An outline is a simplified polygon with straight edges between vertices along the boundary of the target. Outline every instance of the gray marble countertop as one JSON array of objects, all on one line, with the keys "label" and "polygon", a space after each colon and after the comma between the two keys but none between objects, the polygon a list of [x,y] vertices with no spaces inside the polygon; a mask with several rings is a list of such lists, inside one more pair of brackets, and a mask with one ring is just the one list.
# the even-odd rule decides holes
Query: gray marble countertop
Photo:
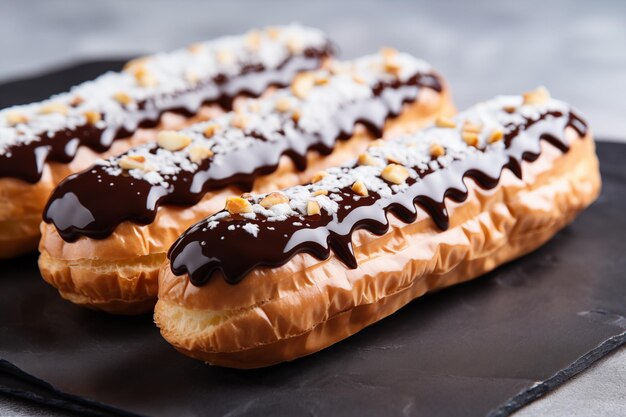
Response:
[{"label": "gray marble countertop", "polygon": [[[297,21],[323,29],[341,46],[341,57],[350,58],[390,45],[428,60],[447,77],[451,85],[455,101],[460,109],[497,94],[516,93],[542,85],[547,86],[554,96],[572,103],[586,116],[598,137],[614,140],[626,140],[626,122],[624,100],[626,96],[626,2],[570,0],[509,2],[488,0],[436,2],[403,0],[384,2],[370,0],[324,1],[299,0],[266,2],[231,0],[218,3],[187,0],[166,1],[146,0],[111,0],[96,2],[73,0],[3,0],[0,16],[0,35],[3,58],[0,62],[0,82],[39,73],[72,61],[108,57],[123,57],[171,49],[224,34],[242,32],[252,27]],[[626,349],[622,349],[554,392],[517,413],[521,417],[545,416],[626,415]],[[0,397],[0,415],[50,415],[19,401]]]}]

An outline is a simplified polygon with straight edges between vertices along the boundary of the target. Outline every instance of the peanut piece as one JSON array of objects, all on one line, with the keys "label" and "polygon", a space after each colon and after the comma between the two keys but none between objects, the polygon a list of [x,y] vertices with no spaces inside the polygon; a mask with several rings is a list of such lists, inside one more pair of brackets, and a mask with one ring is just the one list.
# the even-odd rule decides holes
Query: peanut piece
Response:
[{"label": "peanut piece", "polygon": [[181,133],[174,131],[169,131],[160,131],[157,135],[157,144],[161,147],[172,152],[180,150],[188,146],[192,142],[191,138]]},{"label": "peanut piece", "polygon": [[381,164],[380,163],[379,160],[368,153],[364,153],[359,155],[358,160],[359,165],[373,166],[377,166]]},{"label": "peanut piece", "polygon": [[286,112],[290,110],[292,104],[290,99],[286,97],[282,97],[278,99],[277,99],[275,103],[275,108],[278,112],[282,112],[282,113]]},{"label": "peanut piece", "polygon": [[259,204],[265,208],[270,208],[275,205],[280,204],[289,203],[288,197],[283,194],[279,192],[272,192],[266,196],[261,200]]},{"label": "peanut piece", "polygon": [[445,150],[440,144],[434,143],[430,145],[430,154],[432,158],[437,158],[444,155],[445,154]]},{"label": "peanut piece", "polygon": [[504,133],[502,130],[498,129],[496,130],[494,130],[490,135],[488,139],[488,143],[491,144],[499,141],[503,139],[504,135]]},{"label": "peanut piece", "polygon": [[67,107],[62,103],[56,102],[52,102],[47,104],[46,104],[41,107],[39,112],[42,114],[48,114],[57,113],[65,115],[69,112],[68,111]]},{"label": "peanut piece", "polygon": [[102,117],[100,113],[95,111],[88,111],[84,113],[84,115],[88,124],[92,124],[93,125],[100,121]]},{"label": "peanut piece", "polygon": [[209,138],[213,136],[217,133],[218,129],[218,125],[214,124],[210,124],[204,129],[203,134],[206,138]]},{"label": "peanut piece", "polygon": [[306,98],[314,86],[314,78],[312,74],[308,73],[297,75],[291,85],[291,89],[294,95],[299,98],[302,99]]},{"label": "peanut piece", "polygon": [[313,215],[317,215],[321,214],[321,209],[319,204],[314,200],[309,200],[307,203],[307,214],[311,216]]},{"label": "peanut piece", "polygon": [[312,179],[312,183],[316,183],[320,181],[325,177],[327,176],[327,173],[323,171],[320,171],[315,174]]},{"label": "peanut piece", "polygon": [[462,133],[462,137],[464,141],[465,141],[467,145],[476,147],[478,145],[479,139],[478,134],[474,132],[464,131]]},{"label": "peanut piece", "polygon": [[356,181],[351,187],[352,190],[357,194],[361,196],[368,196],[369,194],[367,189],[365,185],[360,181]]},{"label": "peanut piece", "polygon": [[226,202],[225,209],[231,214],[237,214],[248,213],[252,212],[252,206],[248,200],[240,197],[229,197]]},{"label": "peanut piece", "polygon": [[540,105],[546,103],[551,97],[549,91],[544,87],[542,86],[532,91],[527,92],[523,94],[523,105]]},{"label": "peanut piece", "polygon": [[131,97],[127,94],[123,92],[118,92],[114,94],[113,93],[113,98],[119,103],[123,105],[127,105],[129,104],[133,101]]},{"label": "peanut piece", "polygon": [[189,149],[190,160],[195,163],[198,163],[205,159],[206,159],[214,155],[214,152],[208,148],[204,146],[198,145],[193,145]]},{"label": "peanut piece", "polygon": [[138,169],[144,170],[146,167],[146,163],[145,165],[146,160],[144,156],[138,155],[125,155],[120,158],[118,163],[120,167],[125,170]]},{"label": "peanut piece", "polygon": [[12,126],[14,126],[18,124],[24,124],[28,122],[29,120],[27,116],[21,113],[15,112],[11,112],[7,114],[6,119],[8,124]]},{"label": "peanut piece", "polygon": [[456,125],[455,121],[450,118],[442,116],[440,116],[436,119],[435,124],[437,127],[446,128],[454,128],[457,126]]},{"label": "peanut piece", "polygon": [[401,184],[405,182],[409,175],[408,169],[401,165],[393,164],[389,164],[383,169],[381,173],[381,177],[385,180],[394,184]]}]

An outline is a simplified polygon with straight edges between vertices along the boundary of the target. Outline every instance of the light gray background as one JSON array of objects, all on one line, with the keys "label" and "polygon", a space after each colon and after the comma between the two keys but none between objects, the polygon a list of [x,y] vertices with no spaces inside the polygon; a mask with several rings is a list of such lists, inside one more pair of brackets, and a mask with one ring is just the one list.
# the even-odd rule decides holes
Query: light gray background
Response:
[{"label": "light gray background", "polygon": [[[268,2],[227,0],[219,3],[184,0],[104,0],[100,1],[72,0],[0,0],[0,82],[39,73],[75,60],[109,57],[123,57],[177,48],[198,40],[209,39],[223,34],[238,33],[253,27],[297,21],[324,29],[341,47],[341,57],[350,58],[390,45],[428,60],[445,75],[451,84],[455,101],[460,109],[497,94],[522,92],[540,85],[546,85],[555,97],[571,102],[587,117],[598,137],[626,141],[626,115],[624,101],[626,94],[626,1],[589,0],[527,1],[453,1],[447,2],[350,0],[346,1],[290,0]],[[626,348],[617,353],[550,395],[519,412],[518,417],[551,416],[626,415]],[[0,415],[38,415],[37,408],[25,409],[22,403],[0,398]]]}]

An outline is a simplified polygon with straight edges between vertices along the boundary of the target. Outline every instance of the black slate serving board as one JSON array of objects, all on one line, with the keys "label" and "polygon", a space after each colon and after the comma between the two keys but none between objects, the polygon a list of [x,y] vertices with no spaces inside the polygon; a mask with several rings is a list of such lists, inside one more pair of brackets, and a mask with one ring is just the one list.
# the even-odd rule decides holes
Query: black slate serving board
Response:
[{"label": "black slate serving board", "polygon": [[[116,317],[80,309],[58,298],[57,293],[39,278],[35,254],[0,263],[0,392],[86,415],[108,416],[115,415],[193,416],[198,415],[255,415],[392,416],[397,415],[454,416],[506,415],[570,378],[610,351],[626,343],[626,264],[624,234],[626,227],[626,173],[622,168],[626,153],[626,145],[602,143],[598,147],[605,187],[599,200],[566,229],[538,251],[474,281],[423,297],[385,320],[318,354],[266,369],[246,371],[209,367],[180,355],[161,339],[150,316]],[[0,106],[36,100],[109,69],[119,68],[120,62],[112,61],[79,65],[44,76],[0,86]]]}]

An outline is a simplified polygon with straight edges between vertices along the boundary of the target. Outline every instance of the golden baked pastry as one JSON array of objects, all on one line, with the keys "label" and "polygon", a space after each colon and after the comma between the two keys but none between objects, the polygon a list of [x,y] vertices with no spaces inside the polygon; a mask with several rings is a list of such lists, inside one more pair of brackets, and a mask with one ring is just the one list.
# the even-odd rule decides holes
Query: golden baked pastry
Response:
[{"label": "golden baked pastry", "polygon": [[[241,101],[233,112],[177,132],[160,132],[157,143],[135,148],[120,156],[103,161],[80,174],[68,178],[54,191],[44,213],[39,265],[44,279],[58,289],[61,296],[77,304],[113,313],[128,314],[150,311],[156,301],[158,272],[172,243],[188,226],[223,208],[227,198],[238,196],[244,191],[262,192],[305,182],[321,169],[345,162],[364,150],[378,135],[390,136],[413,130],[439,116],[453,113],[448,90],[443,80],[428,64],[407,54],[386,50],[380,53],[349,62],[337,62],[321,70],[304,73],[296,77],[289,88],[276,90],[271,96],[256,100]],[[234,210],[247,211],[244,198],[229,201]]]},{"label": "golden baked pastry", "polygon": [[505,96],[481,103],[451,119],[443,119],[421,132],[370,147],[366,156],[350,165],[327,169],[317,182],[281,190],[276,205],[268,207],[262,203],[269,195],[247,196],[248,214],[226,209],[194,225],[180,237],[169,252],[169,262],[161,270],[155,320],[166,340],[182,353],[215,365],[239,368],[262,367],[310,354],[332,345],[387,316],[423,294],[474,278],[541,246],[599,196],[600,178],[592,136],[585,123],[567,104],[550,98],[545,88],[519,96]]},{"label": "golden baked pastry", "polygon": [[295,25],[291,25],[195,44],[186,49],[140,58],[129,62],[121,73],[110,72],[42,102],[12,107],[0,111],[0,258],[7,258],[36,249],[42,212],[51,191],[62,179],[91,165],[97,159],[118,154],[134,146],[154,140],[156,131],[163,129],[175,129],[210,118],[221,112],[222,106],[230,110],[233,99],[241,95],[258,96],[271,87],[288,85],[297,72],[319,68],[331,52],[330,43],[320,31]]}]

